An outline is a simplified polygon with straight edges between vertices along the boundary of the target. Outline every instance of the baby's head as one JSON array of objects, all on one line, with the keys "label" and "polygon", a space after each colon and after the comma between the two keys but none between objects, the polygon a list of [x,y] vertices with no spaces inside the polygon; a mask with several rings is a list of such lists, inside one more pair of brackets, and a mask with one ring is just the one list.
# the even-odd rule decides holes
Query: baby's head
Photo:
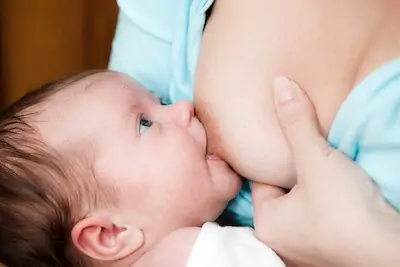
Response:
[{"label": "baby's head", "polygon": [[204,129],[195,116],[192,105],[184,101],[166,107],[137,83],[118,73],[110,72],[96,72],[83,74],[47,85],[26,96],[9,108],[0,118],[0,262],[13,266],[89,266],[93,263],[100,262],[105,265],[128,266],[161,239],[176,229],[188,226],[199,226],[205,222],[215,220],[225,207],[228,201],[236,195],[241,184],[237,175],[222,161],[206,157],[206,139]]}]

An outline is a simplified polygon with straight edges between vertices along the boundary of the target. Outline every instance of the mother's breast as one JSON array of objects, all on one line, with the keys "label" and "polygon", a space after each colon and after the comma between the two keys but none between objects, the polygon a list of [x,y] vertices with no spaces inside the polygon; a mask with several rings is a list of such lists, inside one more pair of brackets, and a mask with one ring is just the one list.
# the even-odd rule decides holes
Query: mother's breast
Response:
[{"label": "mother's breast", "polygon": [[293,187],[296,179],[289,148],[283,135],[275,114],[272,91],[272,80],[279,75],[285,75],[297,81],[305,89],[316,109],[323,133],[327,134],[337,111],[351,89],[361,60],[364,56],[361,52],[369,36],[368,31],[363,28],[363,19],[354,21],[350,4],[308,0],[300,1],[272,1],[258,0],[245,2],[237,0],[217,0],[205,30],[201,48],[195,82],[195,102],[198,116],[205,125],[209,140],[209,148],[225,159],[242,175],[250,179],[287,188]]}]

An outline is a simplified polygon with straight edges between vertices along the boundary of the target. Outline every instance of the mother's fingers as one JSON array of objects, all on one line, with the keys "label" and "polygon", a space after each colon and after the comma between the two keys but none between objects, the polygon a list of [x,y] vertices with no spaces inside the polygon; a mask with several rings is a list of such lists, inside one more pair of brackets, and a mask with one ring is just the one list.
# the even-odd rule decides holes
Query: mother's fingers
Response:
[{"label": "mother's fingers", "polygon": [[281,188],[275,186],[264,184],[253,182],[252,185],[252,196],[255,213],[255,217],[256,223],[260,220],[259,216],[262,216],[261,220],[264,224],[266,219],[268,220],[273,210],[269,208],[270,206],[275,207],[280,198],[285,194],[285,190]]},{"label": "mother's fingers", "polygon": [[[277,237],[273,236],[278,233],[279,237],[284,231],[280,231],[282,224],[281,225],[282,219],[289,217],[285,215],[290,209],[284,205],[288,203],[286,200],[285,191],[281,188],[269,185],[257,183],[253,183],[252,190],[252,194],[254,209],[254,224],[257,234],[260,239],[268,244],[273,239]],[[271,235],[272,232],[274,235]]]},{"label": "mother's fingers", "polygon": [[285,194],[285,190],[279,187],[274,186],[270,185],[253,182],[252,187],[252,192],[253,202],[255,203],[259,203],[268,200],[274,199],[282,196]]},{"label": "mother's fingers", "polygon": [[[315,111],[310,101],[306,95],[299,87],[296,83],[284,77],[277,77],[274,82],[274,88],[276,112],[282,129],[292,150],[292,154],[298,171],[303,169],[312,170],[325,161],[333,150],[322,135],[319,128]],[[317,175],[303,175],[297,179],[319,179],[324,178]],[[298,180],[300,184],[302,181]]]}]

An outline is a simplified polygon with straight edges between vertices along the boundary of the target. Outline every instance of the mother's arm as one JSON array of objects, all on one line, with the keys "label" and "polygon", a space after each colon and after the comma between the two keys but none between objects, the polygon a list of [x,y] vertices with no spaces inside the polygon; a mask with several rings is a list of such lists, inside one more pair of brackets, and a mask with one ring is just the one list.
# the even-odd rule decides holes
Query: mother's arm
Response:
[{"label": "mother's arm", "polygon": [[253,180],[289,188],[296,182],[289,149],[278,125],[271,95],[271,86],[273,77],[284,74],[304,85],[315,107],[323,133],[327,134],[336,112],[354,84],[359,74],[360,62],[365,56],[364,51],[370,37],[376,18],[377,1],[357,0],[346,1],[290,0],[283,1],[259,0],[246,1],[236,0],[216,0],[213,11],[205,30],[199,60],[195,84],[195,102],[198,115],[206,127],[209,139],[209,149],[229,162],[240,174]]}]

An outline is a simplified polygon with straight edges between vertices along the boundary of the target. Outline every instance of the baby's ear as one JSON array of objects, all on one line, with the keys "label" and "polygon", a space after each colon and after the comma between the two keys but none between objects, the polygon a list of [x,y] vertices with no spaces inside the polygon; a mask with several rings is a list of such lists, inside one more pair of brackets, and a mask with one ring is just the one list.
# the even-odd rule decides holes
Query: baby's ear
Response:
[{"label": "baby's ear", "polygon": [[133,226],[123,225],[123,224],[105,216],[98,216],[94,215],[80,221],[73,227],[71,235],[74,244],[81,252],[96,260],[105,261],[116,261],[124,258],[132,254],[144,245],[144,234],[140,229]]}]

